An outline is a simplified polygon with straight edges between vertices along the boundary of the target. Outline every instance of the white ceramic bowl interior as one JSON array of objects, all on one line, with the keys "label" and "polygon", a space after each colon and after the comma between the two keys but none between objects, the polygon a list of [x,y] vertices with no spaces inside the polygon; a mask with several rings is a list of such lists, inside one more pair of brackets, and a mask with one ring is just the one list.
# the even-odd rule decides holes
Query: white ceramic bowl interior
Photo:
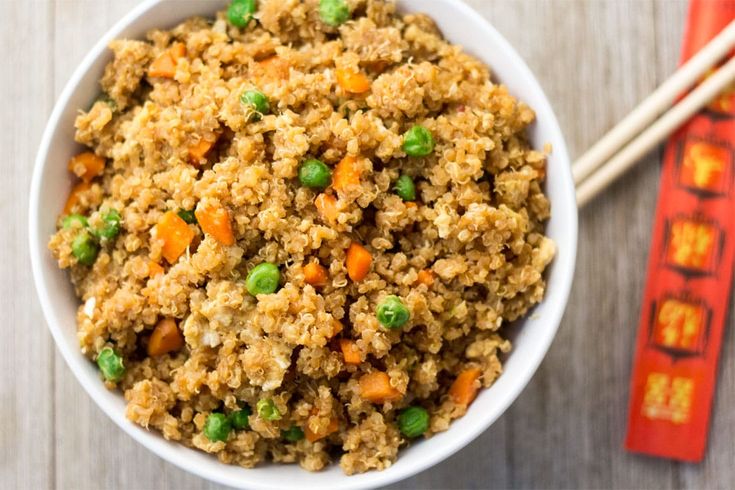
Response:
[{"label": "white ceramic bowl interior", "polygon": [[548,273],[548,291],[544,300],[515,331],[514,349],[507,359],[504,373],[490,389],[482,391],[465,416],[455,421],[449,430],[403,450],[397,462],[387,470],[346,477],[336,464],[319,473],[309,473],[294,465],[265,465],[252,469],[223,465],[212,456],[166,441],[156,433],[147,431],[125,419],[125,403],[120,393],[109,391],[102,385],[96,367],[80,353],[75,331],[75,314],[78,303],[66,273],[59,270],[46,245],[72,183],[65,164],[80,148],[74,141],[73,123],[78,109],[88,107],[99,91],[98,82],[111,55],[106,47],[110,40],[117,38],[142,38],[149,29],[170,27],[192,15],[210,16],[226,4],[225,0],[147,0],[117,23],[94,47],[74,73],[58,100],[46,128],[35,165],[30,198],[30,243],[33,273],[43,311],[58,348],[80,383],[106,414],[129,435],[164,459],[204,478],[235,487],[248,488],[351,489],[380,486],[405,478],[436,464],[472,441],[500,416],[525,387],[546,353],[560,323],[572,282],[577,242],[577,209],[566,147],[555,116],[539,84],[523,61],[503,37],[479,15],[459,0],[398,0],[402,11],[426,12],[435,19],[445,36],[488,64],[496,79],[508,86],[511,92],[536,110],[537,120],[529,133],[534,147],[540,148],[547,142],[553,145],[553,153],[549,159],[547,191],[552,203],[552,216],[546,232],[557,243],[558,253]]}]

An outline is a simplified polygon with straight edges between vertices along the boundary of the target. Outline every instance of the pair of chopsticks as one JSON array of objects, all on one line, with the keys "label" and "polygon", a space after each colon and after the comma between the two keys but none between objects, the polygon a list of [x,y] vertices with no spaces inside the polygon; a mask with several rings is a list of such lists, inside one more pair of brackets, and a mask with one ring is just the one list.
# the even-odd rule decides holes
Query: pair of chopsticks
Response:
[{"label": "pair of chopsticks", "polygon": [[578,206],[582,207],[634,165],[638,161],[707,104],[735,80],[735,57],[732,58],[676,104],[672,106],[679,96],[703,78],[709,70],[729,54],[735,46],[735,21],[732,21],[724,30],[686,63],[573,164],[572,171],[575,182]]}]

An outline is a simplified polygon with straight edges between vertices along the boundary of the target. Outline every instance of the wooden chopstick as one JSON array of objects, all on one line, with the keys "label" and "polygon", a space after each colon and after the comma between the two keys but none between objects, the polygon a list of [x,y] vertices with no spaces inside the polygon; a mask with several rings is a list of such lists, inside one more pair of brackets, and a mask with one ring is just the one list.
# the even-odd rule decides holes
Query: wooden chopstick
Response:
[{"label": "wooden chopstick", "polygon": [[725,65],[720,68],[704,82],[626,146],[604,165],[577,186],[577,198],[578,206],[582,207],[636,163],[639,159],[656,146],[709,102],[735,80],[735,58],[731,58]]},{"label": "wooden chopstick", "polygon": [[[582,189],[582,182],[600,167],[607,162],[620,164],[620,159],[616,157],[617,163],[609,159],[635,136],[640,134],[636,140],[639,147],[646,141],[649,149],[657,144],[661,140],[652,142],[642,137],[648,133],[648,138],[657,134],[649,131],[642,132],[654,121],[687,89],[703,78],[707,70],[727,55],[735,45],[735,19],[716,37],[679,69],[673,75],[576,161],[572,167],[573,177],[578,189]],[[725,79],[726,72],[713,81],[714,75],[693,92],[687,98],[697,94],[685,107],[690,108],[696,102],[700,106],[694,108],[690,116],[717,94],[714,88],[724,89],[729,80]],[[686,111],[678,109],[674,118],[668,115],[662,117],[660,128],[670,128],[669,133],[686,120],[686,117],[677,124],[673,122],[680,119]],[[585,203],[595,194],[587,195],[591,190],[600,191],[595,187],[585,186]],[[604,174],[608,177],[615,175],[608,183],[621,174],[609,170]],[[623,171],[630,166],[632,162],[624,166]],[[713,91],[708,100],[704,98]],[[644,150],[637,158],[649,150]],[[667,124],[662,124],[665,117]]]}]

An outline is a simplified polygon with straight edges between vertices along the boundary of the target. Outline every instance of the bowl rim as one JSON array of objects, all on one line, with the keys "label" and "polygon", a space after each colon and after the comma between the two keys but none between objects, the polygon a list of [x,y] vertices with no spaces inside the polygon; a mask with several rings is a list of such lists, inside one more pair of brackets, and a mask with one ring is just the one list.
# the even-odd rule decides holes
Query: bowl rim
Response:
[{"label": "bowl rim", "polygon": [[[68,103],[78,84],[94,63],[107,49],[108,44],[127,28],[136,23],[150,10],[163,0],[144,0],[115,23],[94,45],[73,72],[57,99],[43,133],[34,165],[29,198],[29,245],[34,283],[46,322],[56,345],[78,382],[102,411],[122,430],[153,453],[180,468],[209,481],[242,488],[274,488],[270,485],[251,480],[241,481],[228,478],[197,464],[191,464],[177,452],[160,442],[164,440],[157,434],[150,434],[131,423],[110,403],[98,394],[105,388],[102,383],[91,384],[83,369],[83,356],[64,341],[60,319],[56,316],[48,286],[43,274],[42,254],[46,252],[45,239],[41,237],[38,219],[42,178],[45,173],[53,136]],[[538,345],[539,355],[530,361],[520,377],[510,388],[510,393],[492,414],[466,432],[464,436],[440,447],[412,468],[393,472],[389,469],[341,478],[338,484],[330,483],[319,484],[319,488],[358,489],[390,484],[412,476],[441,462],[473,441],[502,415],[525,388],[544,358],[557,332],[568,301],[574,276],[578,229],[576,201],[569,216],[566,231],[570,236],[567,262],[562,270],[561,278],[556,285],[558,306],[551,317],[545,319],[551,331]],[[554,141],[554,156],[564,162],[569,163],[567,148],[555,114],[545,93],[524,60],[509,43],[489,22],[461,0],[432,0],[451,4],[461,15],[475,17],[478,24],[514,61],[515,67],[530,84],[530,90],[539,94],[544,111],[548,115],[549,135]],[[571,172],[569,167],[566,178],[573,192]],[[292,482],[293,487],[309,487],[302,482]]]}]

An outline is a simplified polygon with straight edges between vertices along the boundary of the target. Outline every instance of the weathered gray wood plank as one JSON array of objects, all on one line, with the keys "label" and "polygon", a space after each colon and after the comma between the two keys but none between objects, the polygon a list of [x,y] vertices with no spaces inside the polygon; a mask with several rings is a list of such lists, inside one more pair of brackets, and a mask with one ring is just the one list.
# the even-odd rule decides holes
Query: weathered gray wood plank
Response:
[{"label": "weathered gray wood plank", "polygon": [[27,190],[30,185],[30,171],[45,120],[53,101],[53,94],[48,82],[53,75],[53,61],[48,50],[53,36],[53,14],[50,5],[38,2],[0,2],[0,49],[3,67],[0,71],[0,96],[3,118],[0,145],[3,151],[0,185],[0,220],[3,224],[3,246],[0,252],[0,309],[3,313],[0,348],[0,479],[4,488],[52,488],[54,475],[52,432],[53,428],[53,344],[44,326],[31,277],[27,242]]}]

